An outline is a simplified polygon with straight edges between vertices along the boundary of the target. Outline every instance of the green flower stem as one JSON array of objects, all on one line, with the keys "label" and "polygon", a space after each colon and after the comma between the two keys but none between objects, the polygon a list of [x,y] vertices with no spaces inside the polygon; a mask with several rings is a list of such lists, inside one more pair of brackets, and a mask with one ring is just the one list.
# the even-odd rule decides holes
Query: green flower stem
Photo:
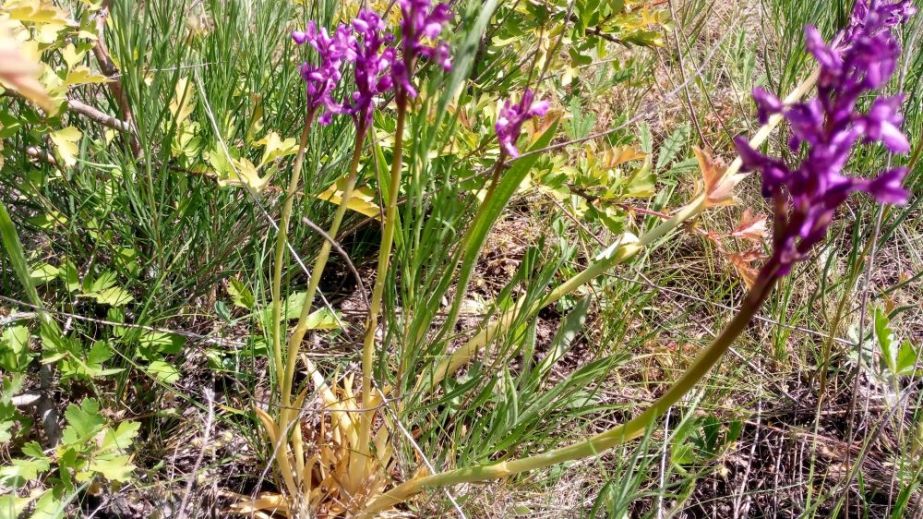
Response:
[{"label": "green flower stem", "polygon": [[306,114],[304,127],[301,135],[299,149],[294,163],[291,177],[286,194],[274,252],[274,267],[271,287],[272,307],[272,332],[274,365],[277,376],[281,376],[283,366],[281,316],[281,286],[284,260],[289,227],[295,195],[300,183],[302,168],[315,111],[311,110]]},{"label": "green flower stem", "polygon": [[[287,359],[282,388],[283,404],[290,407],[293,381],[300,346],[308,330],[308,320],[317,290],[332,249],[332,244],[325,239],[311,270],[311,277],[299,319],[288,343]],[[336,237],[346,213],[348,204],[354,192],[358,175],[358,167],[368,128],[365,123],[360,123],[357,129],[355,146],[349,168],[348,178],[342,194],[340,203],[336,210],[330,227],[327,232],[329,236]],[[282,415],[293,414],[294,410],[283,408]]]},{"label": "green flower stem", "polygon": [[[302,168],[307,149],[308,141],[316,110],[309,110],[306,115],[298,150],[289,184],[286,193],[274,253],[274,267],[271,287],[272,307],[272,324],[273,358],[276,376],[280,378],[281,392],[284,396],[286,379],[283,373],[283,366],[281,313],[282,307],[281,288],[285,254],[288,238],[288,231],[294,204],[295,195],[300,184]],[[289,460],[288,451],[281,437],[275,442],[275,446],[278,451],[276,458],[279,468],[289,492],[294,496],[298,489]],[[283,407],[290,405],[283,396]]]},{"label": "green flower stem", "polygon": [[[397,210],[402,169],[403,138],[408,99],[403,95],[399,95],[397,102],[397,119],[388,193],[389,197],[385,215],[384,228],[380,246],[375,282],[370,303],[367,326],[364,338],[362,354],[362,403],[364,407],[370,407],[372,391],[372,375],[374,360],[374,349],[375,339],[384,291],[387,281],[392,248],[397,225]],[[368,461],[371,437],[371,428],[375,410],[369,409],[362,414],[359,430],[359,445],[360,455]]]},{"label": "green flower stem", "polygon": [[413,479],[370,501],[367,507],[359,517],[371,517],[376,513],[397,505],[425,489],[470,482],[482,481],[500,478],[546,467],[568,461],[595,456],[613,447],[641,436],[668,408],[676,403],[700,381],[721,358],[745,329],[771,292],[777,278],[775,262],[771,260],[763,270],[758,283],[749,293],[738,313],[711,345],[700,354],[686,372],[671,387],[646,410],[628,422],[596,435],[587,440],[532,456],[515,460],[454,470]]},{"label": "green flower stem", "polygon": [[[707,194],[703,193],[690,203],[679,210],[670,220],[663,222],[640,237],[637,241],[622,239],[611,247],[609,253],[598,259],[583,271],[566,281],[556,288],[537,304],[528,309],[527,317],[534,316],[543,308],[556,302],[609,270],[633,257],[639,252],[656,244],[659,240],[708,208]],[[489,323],[485,328],[438,365],[431,374],[421,374],[416,385],[416,390],[430,390],[468,363],[485,346],[499,334],[506,331],[522,308],[521,302],[504,313],[497,319]],[[774,115],[757,132],[750,140],[750,144],[755,148],[764,144],[772,132],[784,118],[780,115]],[[820,72],[816,70],[784,99],[786,104],[795,102],[804,96],[814,85]],[[723,178],[727,178],[738,173],[743,164],[739,156],[731,163],[723,174]]]}]

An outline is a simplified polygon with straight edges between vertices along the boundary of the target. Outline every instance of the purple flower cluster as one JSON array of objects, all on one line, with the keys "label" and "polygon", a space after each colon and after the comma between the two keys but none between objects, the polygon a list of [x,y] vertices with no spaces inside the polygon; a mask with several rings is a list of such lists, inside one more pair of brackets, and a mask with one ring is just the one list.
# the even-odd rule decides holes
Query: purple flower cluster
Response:
[{"label": "purple flower cluster", "polygon": [[771,115],[782,114],[791,126],[790,148],[795,152],[806,147],[805,157],[797,168],[792,169],[781,160],[764,155],[753,149],[744,137],[736,139],[736,146],[746,169],[760,171],[763,179],[763,195],[776,201],[774,256],[775,275],[784,275],[817,243],[823,239],[838,207],[854,192],[866,192],[881,203],[898,204],[907,202],[909,194],[901,185],[907,171],[905,167],[887,171],[872,179],[851,177],[843,173],[853,149],[859,143],[880,142],[892,152],[903,154],[910,150],[909,142],[900,129],[902,96],[878,97],[866,113],[856,107],[861,96],[884,87],[895,72],[901,48],[892,31],[914,12],[909,0],[894,3],[878,0],[858,0],[849,26],[828,46],[814,27],[806,27],[807,47],[818,63],[820,69],[816,97],[805,102],[787,105],[766,90],[757,87],[753,93],[760,121],[764,123]]},{"label": "purple flower cluster", "polygon": [[297,45],[309,43],[318,54],[319,64],[315,65],[305,62],[300,66],[300,73],[306,85],[308,109],[312,114],[322,107],[327,108],[319,120],[322,124],[328,124],[334,114],[342,112],[340,105],[333,100],[332,93],[342,77],[341,67],[344,61],[356,61],[356,40],[347,27],[342,25],[337,28],[332,36],[323,28],[318,29],[314,22],[310,22],[305,31],[294,31],[291,36]]},{"label": "purple flower cluster", "polygon": [[548,111],[550,106],[548,101],[536,101],[533,91],[526,89],[519,103],[515,104],[508,100],[504,104],[495,125],[495,131],[503,152],[509,156],[514,158],[519,156],[519,151],[516,145],[524,123],[532,118],[544,116]]},{"label": "purple flower cluster", "polygon": [[[452,65],[451,53],[447,43],[437,40],[452,15],[448,4],[432,5],[431,0],[399,0],[403,18],[400,26],[402,37],[402,60],[397,60],[397,50],[393,45],[395,38],[379,15],[369,9],[362,9],[350,25],[339,25],[332,35],[311,21],[305,31],[294,31],[291,36],[297,45],[309,43],[318,54],[318,64],[304,63],[299,71],[306,84],[308,107],[312,114],[322,106],[325,110],[319,122],[327,125],[335,114],[350,114],[358,124],[368,125],[371,120],[376,100],[398,84],[401,93],[414,97],[418,94],[412,83],[413,66],[419,56],[439,62],[444,70],[450,70]],[[338,103],[331,96],[342,78],[342,65],[346,62],[355,63],[355,90],[345,102]]]},{"label": "purple flower cluster", "polygon": [[416,97],[417,92],[411,81],[412,70],[418,57],[422,57],[437,62],[446,72],[452,69],[452,58],[450,49],[447,43],[438,39],[446,23],[451,19],[452,15],[449,5],[443,2],[434,6],[431,0],[399,0],[402,17],[401,28],[403,61],[393,64],[395,83],[410,97]]},{"label": "purple flower cluster", "polygon": [[386,32],[386,24],[374,11],[362,9],[352,23],[353,28],[359,37],[355,48],[357,56],[355,63],[355,89],[350,98],[350,102],[344,106],[344,111],[354,117],[358,124],[367,124],[371,121],[377,97],[385,93],[393,87],[393,81],[391,70],[395,60],[396,51],[388,45],[393,41],[393,35]]}]

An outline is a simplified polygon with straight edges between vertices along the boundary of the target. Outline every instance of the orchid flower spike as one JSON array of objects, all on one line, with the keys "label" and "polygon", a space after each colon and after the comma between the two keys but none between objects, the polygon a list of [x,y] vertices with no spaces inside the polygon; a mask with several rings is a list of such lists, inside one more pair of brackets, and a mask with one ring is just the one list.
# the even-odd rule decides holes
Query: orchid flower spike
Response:
[{"label": "orchid flower spike", "polygon": [[759,119],[764,123],[774,114],[781,114],[790,124],[792,135],[789,144],[793,152],[804,150],[803,161],[792,168],[781,159],[767,156],[752,148],[744,137],[735,141],[745,169],[761,171],[764,196],[772,198],[776,205],[774,247],[775,276],[783,276],[789,272],[794,263],[804,258],[813,246],[823,239],[839,208],[853,192],[863,191],[882,204],[905,204],[911,194],[901,185],[907,171],[905,167],[886,171],[871,179],[847,175],[844,171],[854,147],[862,143],[879,142],[892,153],[905,154],[910,151],[910,142],[901,130],[903,96],[877,97],[865,113],[857,108],[860,98],[885,86],[896,70],[901,48],[893,31],[915,12],[910,1],[858,0],[847,28],[828,45],[814,27],[808,26],[805,31],[807,46],[820,68],[816,98],[786,106],[776,96],[759,87],[753,93]]},{"label": "orchid flower spike", "polygon": [[331,36],[325,28],[319,28],[312,20],[303,31],[293,31],[291,37],[297,45],[309,44],[317,52],[318,64],[303,63],[300,68],[300,73],[306,84],[308,111],[313,113],[322,108],[325,109],[319,120],[322,124],[328,124],[334,114],[342,112],[342,106],[333,100],[332,95],[342,78],[342,63],[356,61],[356,40],[345,25],[339,26]]},{"label": "orchid flower spike", "polygon": [[513,158],[518,157],[520,153],[516,145],[525,122],[535,117],[542,117],[548,112],[550,105],[548,101],[542,100],[536,100],[533,92],[527,88],[518,104],[513,104],[510,100],[505,101],[495,125],[495,129],[498,140],[504,153]]},{"label": "orchid flower spike", "polygon": [[452,69],[452,58],[451,51],[447,43],[439,38],[445,26],[452,18],[452,13],[448,3],[442,3],[432,6],[432,0],[399,0],[402,17],[401,26],[401,38],[402,60],[393,65],[394,80],[400,90],[411,97],[416,97],[417,91],[412,82],[413,71],[417,58],[422,57],[437,63],[447,72]]}]

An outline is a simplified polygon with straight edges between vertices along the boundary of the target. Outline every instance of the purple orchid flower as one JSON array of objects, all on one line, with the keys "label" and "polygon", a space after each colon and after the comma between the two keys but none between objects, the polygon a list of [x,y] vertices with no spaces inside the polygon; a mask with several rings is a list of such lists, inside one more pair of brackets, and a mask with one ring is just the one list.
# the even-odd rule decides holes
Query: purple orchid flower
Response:
[{"label": "purple orchid flower", "polygon": [[526,89],[519,103],[514,104],[507,100],[504,105],[495,124],[495,130],[503,152],[509,156],[515,158],[520,154],[516,144],[520,136],[523,124],[530,119],[536,117],[543,117],[548,111],[551,105],[546,101],[536,101],[533,91]]},{"label": "purple orchid flower", "polygon": [[349,102],[342,107],[343,112],[352,115],[358,124],[367,126],[371,121],[377,98],[392,88],[394,83],[391,70],[395,62],[395,50],[387,45],[393,41],[393,36],[385,32],[386,26],[383,20],[373,11],[363,8],[351,24],[358,37],[355,41],[355,80],[356,90],[352,94]]},{"label": "purple orchid flower", "polygon": [[880,142],[893,153],[906,154],[910,149],[910,143],[900,129],[903,118],[899,109],[904,96],[878,97],[866,113],[856,109],[860,97],[884,87],[895,72],[901,48],[893,33],[915,10],[909,1],[858,0],[849,25],[828,46],[814,27],[805,28],[807,47],[818,63],[820,70],[816,98],[787,106],[768,91],[757,87],[753,93],[759,119],[764,124],[773,114],[781,114],[790,124],[792,135],[789,144],[794,152],[806,147],[805,157],[797,168],[791,168],[781,160],[764,155],[753,149],[745,138],[737,138],[735,142],[745,169],[761,171],[764,196],[774,199],[776,203],[774,253],[769,263],[775,276],[786,276],[794,263],[804,258],[811,248],[824,238],[838,208],[854,192],[865,192],[882,204],[904,204],[910,196],[901,184],[908,170],[899,168],[884,172],[871,180],[844,175],[844,170],[854,147],[860,143]]},{"label": "purple orchid flower", "polygon": [[320,124],[330,124],[333,115],[343,111],[342,106],[333,100],[332,94],[342,78],[341,68],[343,63],[356,60],[356,39],[345,25],[340,25],[331,36],[324,27],[319,29],[314,22],[310,22],[304,31],[293,31],[291,37],[297,45],[310,44],[318,54],[319,64],[302,63],[300,73],[306,84],[308,109],[312,114],[321,108],[325,109],[319,120]]},{"label": "purple orchid flower", "polygon": [[402,61],[395,63],[392,68],[395,82],[402,92],[415,98],[418,90],[413,86],[411,78],[417,58],[422,57],[438,63],[446,72],[452,69],[452,58],[451,51],[447,43],[438,39],[445,25],[452,17],[451,9],[446,2],[432,6],[432,0],[399,0],[402,17],[401,27],[402,45]]}]

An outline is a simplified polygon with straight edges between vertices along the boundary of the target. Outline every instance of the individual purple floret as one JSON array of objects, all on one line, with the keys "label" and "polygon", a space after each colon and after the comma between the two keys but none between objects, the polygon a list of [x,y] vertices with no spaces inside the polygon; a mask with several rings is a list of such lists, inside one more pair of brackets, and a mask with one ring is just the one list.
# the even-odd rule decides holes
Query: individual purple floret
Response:
[{"label": "individual purple floret", "polygon": [[550,106],[547,101],[536,101],[532,90],[526,89],[519,104],[514,104],[507,100],[504,105],[495,124],[495,130],[503,152],[509,156],[514,158],[519,156],[519,151],[516,146],[523,124],[531,118],[544,116],[548,111]]},{"label": "individual purple floret", "polygon": [[[888,31],[901,25],[917,12],[912,0],[902,0],[895,2],[888,0],[857,0],[849,24],[840,34],[838,38],[834,43],[836,47],[841,48],[850,44],[858,39],[857,34],[873,35],[877,32]],[[865,27],[870,20],[874,23],[875,27]],[[868,17],[872,13],[876,13],[874,18]]]},{"label": "individual purple floret", "polygon": [[318,52],[319,64],[302,63],[300,73],[306,85],[308,109],[312,114],[322,107],[326,108],[318,121],[322,124],[328,124],[334,114],[342,112],[342,107],[332,99],[332,94],[342,77],[341,68],[344,61],[354,61],[356,57],[356,40],[345,25],[339,26],[331,37],[323,27],[319,29],[312,20],[304,31],[292,31],[292,38],[297,45],[308,43]]},{"label": "individual purple floret", "polygon": [[417,92],[412,82],[412,70],[417,58],[422,57],[438,63],[445,71],[451,70],[452,64],[451,52],[447,43],[438,39],[446,23],[453,17],[448,4],[442,3],[432,6],[432,0],[399,0],[402,17],[401,27],[402,45],[402,60],[394,64],[393,71],[395,82],[401,90],[411,97],[416,97]]},{"label": "individual purple floret", "polygon": [[761,171],[763,181],[763,195],[775,200],[776,211],[775,220],[774,254],[770,262],[777,277],[787,274],[795,262],[803,258],[814,245],[823,239],[838,207],[855,191],[866,192],[880,203],[905,204],[910,195],[901,185],[908,170],[899,168],[884,172],[872,180],[844,175],[844,170],[853,149],[859,143],[881,142],[892,153],[905,154],[910,150],[910,143],[900,129],[903,119],[900,110],[903,96],[880,97],[873,101],[867,112],[859,111],[856,106],[861,97],[886,85],[895,72],[901,48],[892,31],[915,12],[909,1],[887,2],[876,0],[859,0],[847,28],[829,46],[814,27],[806,27],[807,48],[819,64],[817,96],[811,100],[786,106],[776,96],[758,87],[753,93],[760,121],[764,123],[774,114],[781,114],[790,124],[792,135],[789,143],[793,152],[806,148],[804,160],[794,170],[780,159],[769,157],[754,150],[744,138],[735,139],[745,169]]},{"label": "individual purple floret", "polygon": [[362,9],[352,23],[353,28],[359,37],[356,39],[355,76],[356,91],[352,93],[349,103],[343,107],[345,112],[353,115],[358,124],[367,125],[372,120],[376,98],[393,87],[391,69],[395,61],[395,49],[386,46],[394,39],[392,35],[385,32],[386,26],[382,19],[371,10]]}]

